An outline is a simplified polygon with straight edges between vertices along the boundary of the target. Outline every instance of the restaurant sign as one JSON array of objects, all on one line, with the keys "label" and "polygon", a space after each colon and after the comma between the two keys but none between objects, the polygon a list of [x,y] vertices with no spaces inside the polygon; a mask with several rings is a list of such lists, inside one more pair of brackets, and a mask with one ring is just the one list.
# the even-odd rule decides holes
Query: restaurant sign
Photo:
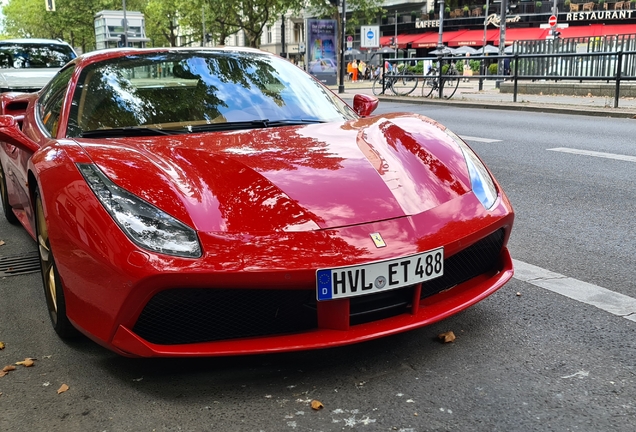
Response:
[{"label": "restaurant sign", "polygon": [[628,19],[632,18],[632,13],[636,11],[632,10],[607,10],[605,11],[591,11],[571,12],[566,14],[566,21],[589,21],[612,20],[617,20]]}]

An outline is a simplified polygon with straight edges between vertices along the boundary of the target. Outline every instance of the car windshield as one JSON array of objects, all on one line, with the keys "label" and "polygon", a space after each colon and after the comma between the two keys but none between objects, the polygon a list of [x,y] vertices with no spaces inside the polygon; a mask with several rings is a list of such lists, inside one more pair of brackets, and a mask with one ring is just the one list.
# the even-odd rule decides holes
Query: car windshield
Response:
[{"label": "car windshield", "polygon": [[103,138],[108,135],[107,129],[118,129],[117,136],[125,135],[127,130],[138,136],[140,127],[150,130],[169,130],[191,132],[239,129],[346,120],[356,118],[354,111],[323,86],[290,62],[268,54],[249,52],[192,50],[184,52],[156,53],[123,57],[97,63],[84,68],[78,80],[69,117],[67,136],[78,137],[83,135],[97,137],[96,130],[104,130]]},{"label": "car windshield", "polygon": [[11,68],[60,68],[76,56],[72,49],[68,46],[60,44],[10,42],[0,43],[0,68],[4,69]]}]

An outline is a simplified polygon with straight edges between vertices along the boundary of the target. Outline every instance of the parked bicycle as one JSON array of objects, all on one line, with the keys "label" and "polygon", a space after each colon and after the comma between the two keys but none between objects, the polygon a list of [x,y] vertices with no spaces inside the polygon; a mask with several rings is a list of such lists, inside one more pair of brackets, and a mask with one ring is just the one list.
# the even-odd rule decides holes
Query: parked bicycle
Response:
[{"label": "parked bicycle", "polygon": [[[442,98],[450,99],[455,93],[459,85],[461,77],[453,61],[449,65],[448,70],[442,75],[450,75],[447,77],[442,77]],[[422,90],[422,97],[428,97],[435,94],[439,95],[440,82],[439,73],[439,69],[435,66],[431,66],[423,81]]]},{"label": "parked bicycle", "polygon": [[410,94],[417,88],[419,81],[418,77],[416,76],[402,64],[393,67],[382,75],[376,76],[373,82],[372,89],[374,95],[381,94],[387,90],[389,90],[396,95],[403,96]]}]

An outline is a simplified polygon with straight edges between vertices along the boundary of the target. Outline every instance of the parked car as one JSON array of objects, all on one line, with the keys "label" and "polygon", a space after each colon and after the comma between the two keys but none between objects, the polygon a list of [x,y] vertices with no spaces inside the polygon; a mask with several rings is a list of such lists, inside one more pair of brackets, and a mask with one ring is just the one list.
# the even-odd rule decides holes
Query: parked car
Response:
[{"label": "parked car", "polygon": [[8,39],[0,41],[0,92],[14,91],[19,92],[31,92],[40,90],[65,64],[76,57],[76,53],[69,44],[59,40],[47,39]]},{"label": "parked car", "polygon": [[60,337],[72,337],[78,330],[100,344],[126,356],[207,356],[278,352],[333,347],[378,338],[424,326],[453,315],[492,294],[513,276],[512,260],[506,247],[515,216],[507,197],[483,163],[462,139],[430,118],[408,112],[372,116],[379,99],[369,95],[355,95],[352,106],[287,60],[255,49],[228,47],[209,49],[166,48],[109,50],[87,53],[69,62],[39,93],[0,94],[0,194],[6,219],[22,224],[38,245],[46,303],[53,327]]}]

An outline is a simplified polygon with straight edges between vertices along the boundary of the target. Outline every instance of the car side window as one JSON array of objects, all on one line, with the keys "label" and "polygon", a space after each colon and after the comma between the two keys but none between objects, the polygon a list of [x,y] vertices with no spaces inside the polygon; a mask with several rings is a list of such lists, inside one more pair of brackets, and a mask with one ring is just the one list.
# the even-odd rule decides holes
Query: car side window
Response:
[{"label": "car side window", "polygon": [[63,102],[65,97],[68,84],[74,71],[74,66],[70,66],[60,71],[44,88],[38,102],[38,112],[41,123],[45,129],[52,137],[56,136]]}]

